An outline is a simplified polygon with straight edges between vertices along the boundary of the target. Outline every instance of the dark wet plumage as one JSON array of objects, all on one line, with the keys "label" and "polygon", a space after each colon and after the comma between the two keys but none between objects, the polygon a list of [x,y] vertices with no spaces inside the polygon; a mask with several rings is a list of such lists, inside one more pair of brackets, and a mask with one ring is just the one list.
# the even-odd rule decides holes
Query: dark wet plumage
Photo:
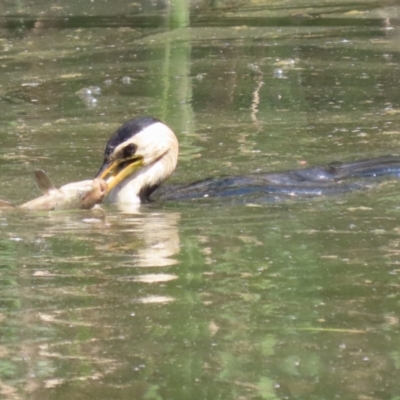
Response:
[{"label": "dark wet plumage", "polygon": [[367,188],[386,177],[400,177],[400,156],[385,156],[362,160],[349,163],[336,162],[323,166],[319,166],[302,169],[267,173],[261,173],[252,175],[211,178],[184,185],[161,187],[154,193],[154,197],[164,200],[175,200],[208,197],[222,197],[255,195],[267,201],[277,201],[289,196],[310,197],[322,195],[333,195]]}]

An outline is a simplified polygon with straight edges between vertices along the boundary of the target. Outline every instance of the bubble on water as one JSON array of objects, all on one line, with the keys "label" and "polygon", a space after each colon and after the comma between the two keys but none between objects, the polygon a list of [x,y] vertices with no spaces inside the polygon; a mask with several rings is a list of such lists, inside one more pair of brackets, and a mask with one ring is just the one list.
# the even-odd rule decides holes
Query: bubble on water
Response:
[{"label": "bubble on water", "polygon": [[125,76],[121,78],[121,83],[124,84],[131,84],[132,80],[133,79],[128,76]]},{"label": "bubble on water", "polygon": [[283,70],[279,68],[275,69],[274,68],[273,74],[274,78],[281,79],[287,79],[287,78]]},{"label": "bubble on water", "polygon": [[98,100],[95,96],[101,95],[101,88],[98,86],[90,86],[81,89],[75,93],[81,98],[81,99],[89,108],[93,108],[97,106]]}]

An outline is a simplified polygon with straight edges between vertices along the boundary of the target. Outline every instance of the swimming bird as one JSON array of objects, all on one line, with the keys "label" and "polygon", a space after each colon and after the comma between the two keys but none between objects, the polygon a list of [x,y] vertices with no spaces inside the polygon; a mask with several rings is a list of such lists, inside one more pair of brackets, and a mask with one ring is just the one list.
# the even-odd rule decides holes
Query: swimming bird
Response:
[{"label": "swimming bird", "polygon": [[400,156],[384,156],[347,163],[335,162],[327,165],[281,172],[260,173],[249,175],[206,179],[189,184],[158,189],[163,182],[171,176],[177,165],[179,148],[178,141],[173,131],[158,119],[151,117],[142,117],[127,121],[109,138],[104,151],[104,162],[95,177],[107,180],[108,188],[107,197],[110,202],[118,203],[137,204],[149,202],[154,191],[160,199],[187,199],[205,197],[241,196],[251,194],[256,194],[273,201],[289,196],[313,196],[334,194],[369,187],[372,178],[387,176],[400,177]]}]

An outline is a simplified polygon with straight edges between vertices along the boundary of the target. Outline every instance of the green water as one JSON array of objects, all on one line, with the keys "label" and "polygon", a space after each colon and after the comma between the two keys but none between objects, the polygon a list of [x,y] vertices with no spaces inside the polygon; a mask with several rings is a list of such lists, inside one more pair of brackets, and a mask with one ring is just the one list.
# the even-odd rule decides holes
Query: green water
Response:
[{"label": "green water", "polygon": [[[389,181],[369,191],[309,200],[295,199],[275,204],[214,200],[155,203],[141,207],[139,214],[126,214],[109,205],[101,212],[78,211],[46,213],[1,212],[0,221],[0,398],[8,400],[31,399],[200,399],[350,399],[400,399],[400,337],[400,233],[399,182]],[[181,145],[180,162],[171,182],[182,183],[210,176],[288,169],[400,152],[400,98],[399,7],[395,1],[288,1],[221,1],[173,2],[167,7],[161,2],[92,1],[48,2],[19,1],[0,4],[0,159],[2,174],[1,197],[19,204],[38,195],[32,175],[33,169],[44,169],[57,185],[92,177],[100,166],[105,141],[124,120],[145,114],[160,118],[176,132]]]}]

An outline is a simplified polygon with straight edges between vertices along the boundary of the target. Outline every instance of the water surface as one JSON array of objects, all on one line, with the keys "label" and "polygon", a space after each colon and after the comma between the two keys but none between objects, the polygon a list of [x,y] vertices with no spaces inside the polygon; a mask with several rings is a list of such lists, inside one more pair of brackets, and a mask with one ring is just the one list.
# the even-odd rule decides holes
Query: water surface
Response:
[{"label": "water surface", "polygon": [[[399,313],[400,213],[398,195],[400,182],[393,180],[377,185],[372,190],[313,199],[292,199],[278,204],[255,203],[252,198],[235,201],[205,199],[155,203],[141,207],[138,213],[128,214],[111,205],[98,212],[75,211],[46,213],[2,212],[0,216],[0,397],[6,399],[307,399],[399,399]],[[175,131],[181,144],[180,162],[171,183],[183,183],[206,177],[288,169],[400,152],[400,101],[399,7],[392,2],[348,1],[288,1],[217,2],[174,2],[168,7],[161,2],[68,2],[6,2],[0,6],[0,108],[0,160],[3,174],[1,197],[19,204],[38,195],[31,172],[36,168],[44,169],[57,185],[92,177],[101,164],[104,145],[111,133],[125,120],[145,114],[160,118]]]}]

